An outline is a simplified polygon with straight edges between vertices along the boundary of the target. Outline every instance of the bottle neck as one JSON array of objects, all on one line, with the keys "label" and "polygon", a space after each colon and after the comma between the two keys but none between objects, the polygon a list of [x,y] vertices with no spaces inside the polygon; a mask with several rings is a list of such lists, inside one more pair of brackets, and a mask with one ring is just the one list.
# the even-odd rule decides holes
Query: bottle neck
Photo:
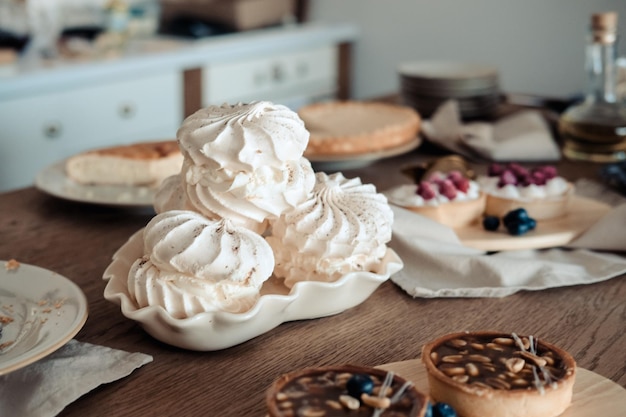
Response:
[{"label": "bottle neck", "polygon": [[587,101],[615,103],[617,95],[616,88],[617,66],[616,68],[617,48],[616,41],[612,42],[591,42],[588,44],[586,61],[588,80]]}]

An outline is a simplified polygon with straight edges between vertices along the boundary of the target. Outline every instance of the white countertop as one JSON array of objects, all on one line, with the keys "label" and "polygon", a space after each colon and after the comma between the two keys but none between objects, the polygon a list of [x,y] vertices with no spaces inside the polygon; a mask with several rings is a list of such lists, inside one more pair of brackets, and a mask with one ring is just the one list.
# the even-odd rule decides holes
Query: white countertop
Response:
[{"label": "white countertop", "polygon": [[0,100],[60,90],[69,86],[76,87],[90,84],[96,80],[102,81],[152,72],[194,68],[216,62],[232,60],[245,57],[262,56],[273,52],[332,43],[355,42],[358,35],[358,29],[352,24],[332,24],[310,23],[306,24],[256,30],[194,40],[165,37],[158,37],[151,39],[131,41],[121,54],[115,57],[84,60],[61,59],[53,61],[30,60],[21,58],[15,63],[3,67],[0,73]]}]

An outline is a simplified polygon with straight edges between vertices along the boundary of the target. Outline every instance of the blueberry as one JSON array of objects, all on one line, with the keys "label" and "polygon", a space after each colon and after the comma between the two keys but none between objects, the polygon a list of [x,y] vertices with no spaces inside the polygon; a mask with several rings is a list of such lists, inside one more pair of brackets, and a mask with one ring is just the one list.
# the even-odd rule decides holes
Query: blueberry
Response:
[{"label": "blueberry", "polygon": [[437,402],[433,407],[433,417],[457,417],[457,414],[453,407],[446,403],[441,402]]},{"label": "blueberry", "polygon": [[509,234],[517,236],[523,235],[532,229],[530,226],[531,226],[528,222],[524,221],[513,221],[505,225]]},{"label": "blueberry", "polygon": [[536,226],[536,220],[532,218],[529,217],[525,222],[528,226],[530,230],[534,230]]},{"label": "blueberry", "polygon": [[500,219],[496,216],[485,216],[483,219],[482,224],[484,229],[490,231],[495,231],[499,228],[500,224]]},{"label": "blueberry", "polygon": [[362,374],[354,374],[347,382],[346,387],[349,395],[360,400],[362,393],[371,394],[374,387],[374,383],[370,376]]},{"label": "blueberry", "polygon": [[519,208],[508,212],[503,218],[503,222],[506,226],[509,223],[516,222],[527,219],[529,217],[527,211],[523,208]]}]

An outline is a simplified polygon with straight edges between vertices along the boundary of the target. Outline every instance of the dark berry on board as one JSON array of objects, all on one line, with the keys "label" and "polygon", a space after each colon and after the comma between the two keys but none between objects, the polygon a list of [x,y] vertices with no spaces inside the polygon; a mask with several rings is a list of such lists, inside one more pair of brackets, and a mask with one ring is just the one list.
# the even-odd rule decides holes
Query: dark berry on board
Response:
[{"label": "dark berry on board", "polygon": [[513,222],[517,222],[529,218],[527,211],[523,208],[519,208],[511,211],[506,214],[503,218],[503,223],[506,225]]},{"label": "dark berry on board", "polygon": [[457,417],[457,414],[453,407],[446,403],[441,402],[437,402],[433,407],[433,417]]},{"label": "dark berry on board", "polygon": [[346,387],[349,395],[355,398],[360,399],[362,394],[371,394],[374,387],[374,383],[371,377],[367,375],[361,374],[354,374],[347,382]]},{"label": "dark berry on board", "polygon": [[482,224],[484,229],[490,231],[495,231],[499,228],[500,224],[500,221],[499,217],[495,216],[485,216],[483,219]]},{"label": "dark berry on board", "polygon": [[519,236],[524,234],[530,231],[531,229],[530,225],[527,222],[523,220],[521,221],[516,221],[509,223],[505,225],[507,230],[509,234],[516,236]]}]

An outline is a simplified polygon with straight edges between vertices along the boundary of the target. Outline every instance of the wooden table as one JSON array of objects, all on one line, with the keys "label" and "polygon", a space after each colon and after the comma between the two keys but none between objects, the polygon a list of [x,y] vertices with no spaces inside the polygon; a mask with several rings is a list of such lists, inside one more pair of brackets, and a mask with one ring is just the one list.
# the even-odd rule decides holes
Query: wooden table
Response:
[{"label": "wooden table", "polygon": [[[114,252],[134,232],[145,225],[153,214],[149,211],[132,211],[65,201],[43,194],[33,187],[0,195],[0,259],[14,259],[58,272],[78,283],[89,300],[89,317],[77,340],[129,351],[137,351],[152,355],[154,360],[121,380],[99,387],[67,407],[60,416],[92,416],[104,414],[114,416],[264,416],[264,391],[279,374],[307,366],[347,363],[373,365],[418,358],[424,342],[444,333],[465,330],[491,329],[539,335],[571,352],[580,365],[626,387],[626,279],[622,276],[597,284],[520,293],[501,299],[414,299],[388,280],[363,304],[335,316],[287,323],[246,343],[221,351],[209,352],[191,352],[168,346],[148,336],[138,325],[122,316],[119,307],[104,299],[102,275]],[[360,176],[364,182],[372,182],[381,190],[400,182],[408,182],[399,169],[421,159],[419,151],[376,163],[368,167],[345,172],[346,176]],[[571,178],[596,175],[597,165],[562,163],[562,172]]]}]

